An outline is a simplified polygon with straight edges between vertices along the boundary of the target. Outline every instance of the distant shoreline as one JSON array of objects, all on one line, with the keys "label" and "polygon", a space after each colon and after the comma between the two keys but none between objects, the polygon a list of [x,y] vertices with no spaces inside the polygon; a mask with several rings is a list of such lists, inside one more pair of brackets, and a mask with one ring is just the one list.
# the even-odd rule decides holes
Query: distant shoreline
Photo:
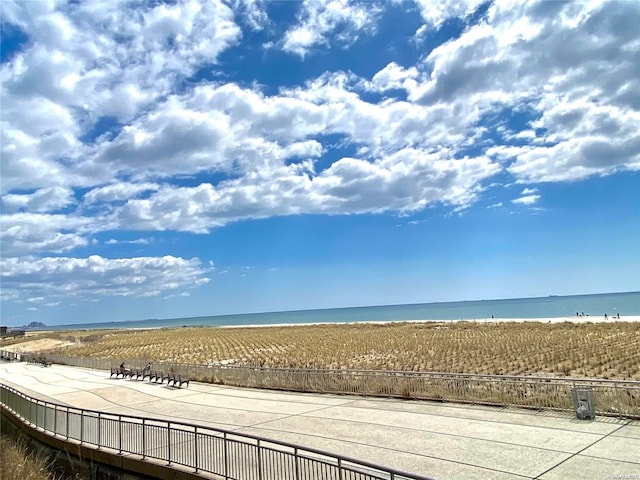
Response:
[{"label": "distant shoreline", "polygon": [[606,321],[603,316],[584,316],[549,317],[543,318],[483,318],[451,320],[447,319],[389,320],[365,320],[349,322],[319,322],[297,323],[248,324],[226,325],[201,325],[197,324],[189,325],[118,327],[106,327],[102,329],[90,328],[83,328],[82,324],[74,328],[60,330],[48,329],[27,331],[25,335],[30,336],[38,334],[49,334],[64,331],[97,331],[101,330],[118,331],[177,330],[185,328],[208,328],[237,329],[298,327],[332,325],[359,325],[363,326],[370,325],[387,325],[408,323],[413,324],[429,324],[440,323],[445,324],[476,323],[480,324],[493,323],[499,324],[504,323],[543,323],[547,324],[570,323],[580,324],[593,323],[604,323],[608,324],[640,322],[640,315],[626,315],[619,318],[609,317]]},{"label": "distant shoreline", "polygon": [[[489,319],[493,316],[498,320],[521,319],[537,321],[549,321],[549,319],[593,319],[608,313],[610,320],[618,313],[626,318],[630,316],[640,316],[640,292],[628,292],[626,293],[598,294],[505,299],[501,300],[472,300],[457,302],[437,302],[418,304],[407,304],[316,309],[186,317],[121,321],[104,321],[45,326],[40,330],[73,330],[82,329],[103,330],[107,329],[158,328],[188,326],[262,326],[266,325],[371,322],[438,321],[481,321]],[[575,317],[576,313],[582,314],[583,312],[591,316]],[[31,328],[27,331],[39,331]]]},{"label": "distant shoreline", "polygon": [[[298,327],[324,325],[384,325],[406,323],[444,323],[448,324],[469,323],[563,323],[565,322],[578,324],[583,323],[609,323],[611,324],[619,322],[640,322],[640,315],[633,315],[629,316],[621,316],[620,319],[614,318],[604,319],[604,316],[562,317],[532,318],[485,318],[471,319],[449,320],[434,320],[430,319],[414,320],[376,321],[332,322],[296,323],[264,324],[230,325],[224,325],[218,326],[215,328],[257,328],[280,327]],[[208,325],[189,325],[182,327],[157,327],[170,329],[172,328],[209,327]]]}]

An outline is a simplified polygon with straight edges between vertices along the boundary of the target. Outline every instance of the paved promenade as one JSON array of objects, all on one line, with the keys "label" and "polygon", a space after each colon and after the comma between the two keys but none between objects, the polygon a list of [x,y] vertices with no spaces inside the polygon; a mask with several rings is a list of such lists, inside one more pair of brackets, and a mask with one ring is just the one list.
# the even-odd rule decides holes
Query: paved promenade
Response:
[{"label": "paved promenade", "polygon": [[569,414],[429,402],[256,390],[196,383],[182,390],[148,381],[110,378],[107,372],[55,365],[49,368],[21,363],[0,363],[0,381],[34,396],[77,407],[108,412],[160,418],[212,426],[299,444],[439,479],[640,479],[640,422],[599,417],[594,421],[579,421]]}]

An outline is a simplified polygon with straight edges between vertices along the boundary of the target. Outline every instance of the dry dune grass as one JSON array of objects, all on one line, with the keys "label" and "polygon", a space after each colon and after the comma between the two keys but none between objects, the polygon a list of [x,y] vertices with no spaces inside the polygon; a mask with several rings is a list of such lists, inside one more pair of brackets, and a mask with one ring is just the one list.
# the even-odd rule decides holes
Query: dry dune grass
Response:
[{"label": "dry dune grass", "polygon": [[51,471],[51,467],[48,460],[44,454],[31,452],[24,443],[3,434],[0,438],[0,477],[4,480],[53,480],[57,478]]},{"label": "dry dune grass", "polygon": [[425,323],[358,324],[341,324],[256,328],[229,328],[201,327],[130,331],[114,331],[84,336],[78,331],[78,346],[64,348],[60,352],[68,355],[120,359],[149,359],[201,364],[230,364],[251,366],[455,372],[466,373],[562,376],[640,380],[640,324],[627,322],[607,323],[511,323],[429,322]]},{"label": "dry dune grass", "polygon": [[[71,465],[67,462],[61,461],[61,454],[29,444],[21,437],[16,438],[8,434],[3,433],[0,437],[0,480],[87,480],[91,478],[96,478],[96,475],[92,475],[91,467],[87,465],[75,464]],[[121,476],[113,475],[109,477],[118,480]]]}]

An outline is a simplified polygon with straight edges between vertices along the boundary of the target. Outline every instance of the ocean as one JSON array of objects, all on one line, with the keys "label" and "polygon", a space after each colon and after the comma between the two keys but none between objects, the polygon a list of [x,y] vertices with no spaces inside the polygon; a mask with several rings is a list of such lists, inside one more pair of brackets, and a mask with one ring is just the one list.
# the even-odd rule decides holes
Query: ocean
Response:
[{"label": "ocean", "polygon": [[554,296],[534,298],[448,302],[307,310],[227,315],[163,319],[155,319],[47,326],[46,330],[95,329],[140,328],[153,328],[191,326],[225,326],[365,322],[424,320],[468,320],[493,318],[525,318],[529,319],[542,318],[574,317],[579,313],[602,319],[605,313],[612,317],[619,313],[622,318],[626,315],[632,316],[640,315],[640,292],[563,296]]}]

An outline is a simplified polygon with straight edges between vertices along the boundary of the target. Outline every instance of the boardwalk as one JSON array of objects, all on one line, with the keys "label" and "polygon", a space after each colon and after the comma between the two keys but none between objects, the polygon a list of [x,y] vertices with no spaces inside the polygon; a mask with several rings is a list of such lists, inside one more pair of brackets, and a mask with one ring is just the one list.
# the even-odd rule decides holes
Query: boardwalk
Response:
[{"label": "boardwalk", "polygon": [[441,479],[594,478],[640,478],[640,422],[600,417],[593,422],[578,421],[568,414],[413,401],[374,399],[346,396],[305,394],[245,389],[194,383],[187,389],[176,389],[143,381],[110,378],[108,372],[89,370],[55,365],[49,369],[20,363],[2,363],[0,367],[0,381],[31,395],[82,408],[202,424],[299,444]]}]

